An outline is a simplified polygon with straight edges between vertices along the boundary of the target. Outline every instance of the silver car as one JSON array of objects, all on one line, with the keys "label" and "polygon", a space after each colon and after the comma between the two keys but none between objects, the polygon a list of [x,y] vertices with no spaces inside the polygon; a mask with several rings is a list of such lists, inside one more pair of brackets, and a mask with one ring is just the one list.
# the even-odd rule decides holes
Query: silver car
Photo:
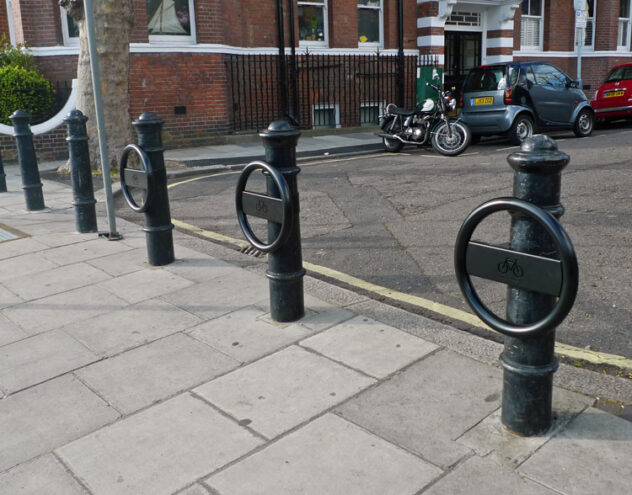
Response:
[{"label": "silver car", "polygon": [[572,129],[578,137],[585,137],[592,133],[595,117],[587,98],[576,82],[572,80],[558,68],[548,62],[511,62],[482,66],[472,69],[465,80],[462,93],[461,120],[470,127],[474,141],[485,135],[506,135],[512,144],[518,144],[535,133],[546,130]]}]

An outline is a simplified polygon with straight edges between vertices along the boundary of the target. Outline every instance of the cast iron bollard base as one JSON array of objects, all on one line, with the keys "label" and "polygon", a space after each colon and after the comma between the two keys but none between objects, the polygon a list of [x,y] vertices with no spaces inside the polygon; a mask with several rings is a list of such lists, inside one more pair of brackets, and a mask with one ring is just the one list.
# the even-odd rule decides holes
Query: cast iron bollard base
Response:
[{"label": "cast iron bollard base", "polygon": [[167,185],[167,178],[164,160],[164,150],[161,137],[161,128],[164,122],[152,112],[145,112],[132,124],[137,134],[139,147],[145,152],[151,164],[153,180],[153,187],[151,204],[145,213],[145,224],[143,228],[146,234],[148,261],[151,266],[162,266],[171,263],[175,260],[173,241],[173,225],[171,221]]},{"label": "cast iron bollard base", "polygon": [[30,115],[22,110],[16,110],[9,118],[13,124],[16,143],[21,170],[21,175],[27,211],[36,211],[45,209],[42,187],[33,142],[33,135],[30,129]]},{"label": "cast iron bollard base", "polygon": [[[548,331],[528,337],[506,336],[501,361],[504,371],[504,382],[502,408],[502,422],[507,429],[520,435],[531,436],[544,433],[550,428],[552,421],[552,389],[553,373],[558,369],[558,361],[554,354],[555,327]],[[507,160],[514,170],[514,197],[530,202],[545,209],[558,218],[563,214],[565,208],[560,204],[561,172],[570,160],[568,155],[559,151],[554,140],[543,134],[528,139],[522,144],[521,151],[510,154]],[[530,291],[508,288],[507,317],[513,323],[524,324],[539,320],[551,312],[555,304],[555,297]],[[556,251],[552,238],[540,225],[524,215],[512,215],[511,238],[511,249],[537,255],[542,255]]]},{"label": "cast iron bollard base", "polygon": [[[283,174],[290,191],[292,210],[292,224],[287,240],[275,252],[268,254],[268,269],[266,273],[269,280],[271,317],[276,321],[283,322],[297,321],[305,315],[304,304],[303,278],[305,273],[302,263],[299,212],[299,199],[297,183],[297,176],[301,169],[296,166],[296,148],[300,132],[289,125],[288,121],[276,121],[271,123],[267,129],[260,134],[264,144],[267,162]],[[268,235],[270,239],[276,238],[279,234],[280,225],[273,222],[268,222]],[[269,195],[278,197],[277,187],[273,179],[268,175],[267,180],[267,191]]]},{"label": "cast iron bollard base", "polygon": [[86,129],[86,123],[88,119],[80,110],[72,110],[64,119],[67,125],[68,135],[67,140],[69,151],[71,178],[73,190],[73,204],[75,208],[76,220],[76,228],[79,233],[97,232],[96,203],[94,196],[87,134]]},{"label": "cast iron bollard base", "polygon": [[6,175],[3,167],[1,149],[0,152],[0,192],[7,192],[6,179]]}]

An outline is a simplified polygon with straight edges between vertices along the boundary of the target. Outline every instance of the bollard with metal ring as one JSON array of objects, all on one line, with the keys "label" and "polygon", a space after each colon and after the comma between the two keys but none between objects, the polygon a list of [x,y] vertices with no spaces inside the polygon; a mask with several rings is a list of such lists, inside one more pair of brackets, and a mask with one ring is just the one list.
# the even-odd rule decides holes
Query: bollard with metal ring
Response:
[{"label": "bollard with metal ring", "polygon": [[[523,436],[531,436],[544,433],[550,428],[552,417],[552,377],[558,366],[554,353],[555,327],[561,323],[573,306],[578,286],[578,269],[576,256],[570,239],[555,217],[562,214],[563,208],[559,203],[561,171],[568,162],[568,156],[557,151],[556,142],[545,136],[537,136],[524,142],[522,150],[509,156],[508,160],[516,172],[514,179],[514,198],[499,198],[485,203],[474,210],[465,221],[458,234],[455,249],[455,268],[459,285],[469,305],[486,324],[505,335],[505,348],[500,358],[504,371],[504,380],[501,421],[508,430]],[[471,237],[477,225],[492,213],[505,210],[512,214],[511,240],[509,249],[471,241]],[[492,313],[482,302],[471,282],[471,275],[508,284],[507,318],[503,319]]]},{"label": "bollard with metal ring", "polygon": [[13,124],[19,161],[20,163],[21,175],[27,211],[36,211],[45,209],[42,187],[33,142],[33,134],[30,129],[29,125],[31,116],[27,113],[21,110],[16,110],[9,118]]},{"label": "bollard with metal ring", "polygon": [[7,192],[6,179],[6,175],[3,167],[1,149],[0,152],[0,192]]},{"label": "bollard with metal ring", "polygon": [[66,140],[68,144],[70,164],[71,179],[73,190],[73,204],[75,209],[76,230],[80,233],[97,232],[96,204],[93,187],[88,144],[88,138],[86,130],[86,123],[88,119],[80,110],[74,109],[64,119],[67,125],[68,136]]},{"label": "bollard with metal ring", "polygon": [[[121,188],[125,198],[132,210],[145,215],[145,224],[143,228],[146,234],[148,261],[151,266],[162,266],[173,262],[175,258],[172,233],[173,227],[171,221],[167,187],[167,179],[160,131],[163,121],[150,111],[141,115],[138,120],[133,123],[138,136],[139,145],[130,144],[124,148],[120,163]],[[132,152],[137,155],[144,170],[128,169],[127,164],[129,156]],[[142,199],[140,203],[133,196],[130,188],[143,190]]]},{"label": "bollard with metal ring", "polygon": [[[236,197],[236,206],[239,223],[246,237],[253,246],[262,251],[268,253],[268,269],[266,273],[269,280],[270,298],[270,311],[272,319],[281,322],[292,322],[301,318],[305,315],[304,304],[303,279],[305,272],[302,262],[299,214],[299,199],[297,187],[297,174],[301,171],[296,165],[296,145],[301,132],[293,129],[287,121],[274,121],[261,135],[266,152],[266,161],[254,162],[250,164],[243,170],[238,182]],[[251,173],[259,169],[263,170],[266,175],[267,191],[265,195],[245,191],[245,185]],[[245,215],[252,215],[268,220],[268,243],[261,242],[252,231]]]}]

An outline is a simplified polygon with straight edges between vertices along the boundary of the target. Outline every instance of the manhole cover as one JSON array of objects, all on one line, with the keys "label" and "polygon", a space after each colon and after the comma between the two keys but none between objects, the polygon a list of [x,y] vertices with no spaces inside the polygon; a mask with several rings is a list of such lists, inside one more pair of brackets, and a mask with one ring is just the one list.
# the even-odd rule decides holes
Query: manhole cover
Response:
[{"label": "manhole cover", "polygon": [[26,237],[29,235],[25,233],[1,223],[0,224],[0,243],[6,242]]}]

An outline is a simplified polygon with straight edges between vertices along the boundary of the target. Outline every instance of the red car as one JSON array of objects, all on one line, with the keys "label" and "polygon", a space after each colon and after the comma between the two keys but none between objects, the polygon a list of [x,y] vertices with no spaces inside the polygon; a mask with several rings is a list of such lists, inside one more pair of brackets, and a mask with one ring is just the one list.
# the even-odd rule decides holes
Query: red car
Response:
[{"label": "red car", "polygon": [[596,118],[600,120],[624,118],[632,118],[632,63],[614,66],[605,81],[598,89],[590,103],[595,112]]}]

